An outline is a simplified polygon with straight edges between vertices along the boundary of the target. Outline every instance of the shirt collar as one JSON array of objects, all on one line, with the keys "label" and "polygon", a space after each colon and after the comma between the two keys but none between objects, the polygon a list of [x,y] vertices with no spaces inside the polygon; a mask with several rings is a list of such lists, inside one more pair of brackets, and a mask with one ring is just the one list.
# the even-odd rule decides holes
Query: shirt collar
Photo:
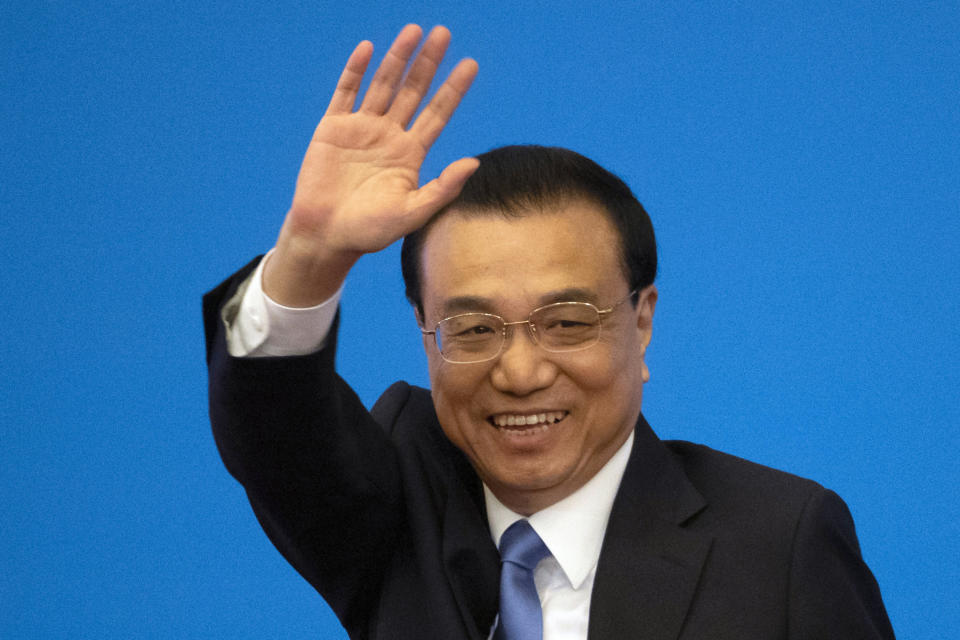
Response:
[{"label": "shirt collar", "polygon": [[[578,589],[597,564],[610,512],[628,461],[634,438],[632,431],[627,440],[601,469],[585,484],[572,494],[552,505],[531,515],[528,519],[531,525],[545,543],[574,589]],[[502,504],[485,484],[484,494],[491,537],[498,548],[501,536],[509,526],[524,517]]]}]

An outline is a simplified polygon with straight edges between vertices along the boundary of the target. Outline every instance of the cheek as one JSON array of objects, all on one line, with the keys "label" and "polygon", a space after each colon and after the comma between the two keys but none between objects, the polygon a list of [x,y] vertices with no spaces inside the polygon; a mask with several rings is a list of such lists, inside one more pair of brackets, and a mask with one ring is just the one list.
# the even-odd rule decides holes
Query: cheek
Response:
[{"label": "cheek", "polygon": [[462,430],[464,421],[470,414],[476,393],[482,382],[484,376],[482,368],[468,365],[452,365],[438,357],[429,361],[429,370],[433,402],[442,427],[452,437],[452,432]]},{"label": "cheek", "polygon": [[619,429],[621,422],[625,423],[635,419],[632,414],[639,409],[643,384],[642,369],[642,355],[631,345],[621,345],[603,349],[597,349],[589,358],[585,358],[578,362],[576,368],[572,366],[567,368],[568,373],[587,408],[585,416],[590,423],[596,425],[604,425],[603,429],[612,428]]},{"label": "cheek", "polygon": [[602,344],[582,353],[580,357],[568,370],[581,389],[597,393],[605,393],[615,389],[629,386],[632,381],[632,362],[638,357],[625,345]]}]

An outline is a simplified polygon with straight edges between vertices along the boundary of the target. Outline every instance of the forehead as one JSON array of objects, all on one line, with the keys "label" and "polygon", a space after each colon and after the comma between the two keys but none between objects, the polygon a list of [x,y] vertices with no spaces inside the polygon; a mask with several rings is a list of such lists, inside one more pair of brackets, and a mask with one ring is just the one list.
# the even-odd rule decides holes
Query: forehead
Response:
[{"label": "forehead", "polygon": [[575,299],[602,303],[625,292],[626,283],[621,266],[619,236],[605,213],[594,204],[573,202],[551,208],[523,211],[515,217],[504,217],[496,213],[465,214],[452,209],[434,223],[427,234],[421,250],[422,288],[424,311],[428,316],[462,310],[465,300],[477,309],[505,313],[527,313],[535,306],[563,299]]}]

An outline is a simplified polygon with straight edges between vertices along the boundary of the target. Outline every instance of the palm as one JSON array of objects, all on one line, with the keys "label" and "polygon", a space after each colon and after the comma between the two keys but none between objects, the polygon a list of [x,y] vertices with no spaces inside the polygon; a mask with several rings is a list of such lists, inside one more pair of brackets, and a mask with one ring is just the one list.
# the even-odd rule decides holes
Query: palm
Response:
[{"label": "palm", "polygon": [[413,208],[414,195],[418,189],[419,171],[426,152],[413,135],[391,120],[359,113],[327,116],[320,123],[309,146],[301,168],[291,212],[297,223],[309,228],[326,230],[325,241],[347,249],[363,253],[380,250],[411,230],[409,217],[403,214]]},{"label": "palm", "polygon": [[285,232],[323,245],[324,250],[356,255],[380,250],[418,227],[459,192],[462,183],[476,167],[476,161],[465,159],[451,165],[439,178],[419,188],[419,171],[426,154],[474,77],[477,68],[472,61],[461,61],[412,125],[408,126],[426,93],[449,40],[449,33],[440,28],[432,32],[401,84],[404,68],[419,39],[419,28],[407,27],[401,32],[375,75],[358,111],[353,111],[358,89],[373,50],[365,42],[357,47],[347,64],[328,109],[313,135],[302,165]]}]

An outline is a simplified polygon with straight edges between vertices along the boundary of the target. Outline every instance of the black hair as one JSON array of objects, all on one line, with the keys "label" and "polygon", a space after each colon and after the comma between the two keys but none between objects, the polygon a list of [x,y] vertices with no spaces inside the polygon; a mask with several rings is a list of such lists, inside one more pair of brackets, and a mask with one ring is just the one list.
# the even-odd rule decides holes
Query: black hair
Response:
[{"label": "black hair", "polygon": [[401,264],[407,299],[423,317],[420,256],[425,239],[435,221],[452,209],[463,215],[500,215],[508,218],[525,215],[532,210],[548,211],[552,207],[580,199],[598,205],[609,217],[619,235],[621,266],[631,289],[641,289],[653,283],[657,268],[657,249],[652,224],[647,213],[628,186],[618,177],[584,156],[568,149],[533,145],[517,145],[497,148],[476,156],[481,164],[467,181],[457,198],[447,205],[425,225],[404,238],[401,253]]}]

